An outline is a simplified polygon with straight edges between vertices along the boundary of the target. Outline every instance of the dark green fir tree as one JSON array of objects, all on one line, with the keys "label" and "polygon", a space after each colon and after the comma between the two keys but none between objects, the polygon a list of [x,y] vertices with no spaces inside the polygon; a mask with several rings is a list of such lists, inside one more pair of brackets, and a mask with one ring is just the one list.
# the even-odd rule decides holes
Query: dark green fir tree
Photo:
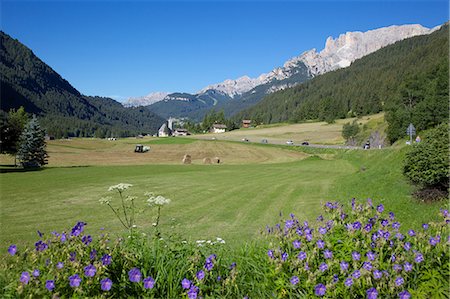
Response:
[{"label": "dark green fir tree", "polygon": [[18,152],[18,157],[21,163],[24,168],[41,167],[47,163],[48,155],[46,151],[45,132],[41,127],[35,115],[33,117],[28,123],[25,127],[20,138],[20,146]]}]

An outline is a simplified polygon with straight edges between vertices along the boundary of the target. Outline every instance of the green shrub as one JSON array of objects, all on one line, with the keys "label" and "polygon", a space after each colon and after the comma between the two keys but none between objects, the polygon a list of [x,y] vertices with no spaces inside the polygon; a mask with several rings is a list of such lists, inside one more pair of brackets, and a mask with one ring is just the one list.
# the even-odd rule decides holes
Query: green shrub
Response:
[{"label": "green shrub", "polygon": [[448,124],[441,124],[434,129],[430,130],[424,137],[422,142],[414,144],[411,149],[406,155],[404,163],[403,173],[410,181],[417,185],[422,189],[432,189],[447,190],[449,186],[449,145]]}]

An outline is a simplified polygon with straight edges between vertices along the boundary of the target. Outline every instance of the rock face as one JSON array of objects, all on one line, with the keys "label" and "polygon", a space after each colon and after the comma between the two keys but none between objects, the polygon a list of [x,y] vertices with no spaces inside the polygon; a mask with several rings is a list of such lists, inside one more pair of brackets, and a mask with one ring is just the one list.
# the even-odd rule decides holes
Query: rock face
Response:
[{"label": "rock face", "polygon": [[[340,68],[347,67],[354,61],[379,49],[388,45],[407,38],[419,35],[428,34],[440,28],[440,26],[430,29],[417,24],[413,25],[390,26],[364,32],[348,32],[336,38],[328,37],[325,44],[325,48],[319,52],[315,49],[307,50],[300,55],[287,60],[282,67],[278,67],[267,73],[266,72],[255,78],[251,78],[246,75],[236,79],[228,79],[222,82],[209,85],[199,91],[190,97],[199,97],[215,93],[221,97],[225,96],[231,99],[235,99],[246,93],[250,92],[259,86],[264,85],[269,85],[264,93],[269,93],[293,86],[307,79],[302,73],[306,66],[308,79],[309,78]],[[183,100],[188,101],[192,99],[188,97],[183,98],[170,96],[169,93],[157,92],[144,97],[127,99],[126,105],[133,106],[142,106],[149,105],[162,100],[166,101]]]}]

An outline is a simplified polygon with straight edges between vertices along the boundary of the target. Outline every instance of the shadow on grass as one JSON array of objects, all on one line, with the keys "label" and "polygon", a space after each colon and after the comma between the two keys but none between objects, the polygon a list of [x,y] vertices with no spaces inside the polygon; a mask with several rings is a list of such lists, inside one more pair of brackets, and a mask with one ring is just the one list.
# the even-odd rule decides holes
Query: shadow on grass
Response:
[{"label": "shadow on grass", "polygon": [[40,168],[34,167],[36,168],[30,168],[16,167],[13,165],[0,165],[0,173],[12,173],[25,172],[40,171],[44,170],[44,168]]}]

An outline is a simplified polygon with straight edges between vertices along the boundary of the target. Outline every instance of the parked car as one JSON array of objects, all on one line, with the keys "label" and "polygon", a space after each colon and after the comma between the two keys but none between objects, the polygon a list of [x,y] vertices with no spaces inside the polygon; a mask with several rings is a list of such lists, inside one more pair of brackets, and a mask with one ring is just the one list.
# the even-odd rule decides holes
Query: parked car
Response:
[{"label": "parked car", "polygon": [[285,144],[290,145],[294,145],[294,144],[292,140],[289,140],[285,142],[287,143]]},{"label": "parked car", "polygon": [[306,146],[310,145],[309,144],[309,142],[305,141],[301,143],[301,145]]}]

